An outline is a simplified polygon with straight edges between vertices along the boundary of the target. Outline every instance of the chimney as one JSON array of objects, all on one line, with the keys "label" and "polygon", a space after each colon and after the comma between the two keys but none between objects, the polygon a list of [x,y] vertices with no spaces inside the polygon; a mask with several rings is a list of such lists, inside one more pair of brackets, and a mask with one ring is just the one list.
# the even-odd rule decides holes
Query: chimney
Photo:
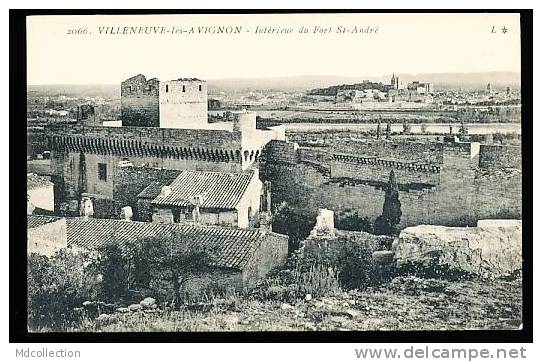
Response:
[{"label": "chimney", "polygon": [[93,216],[94,212],[92,199],[89,197],[85,196],[81,199],[80,210],[80,216],[84,217],[86,219]]},{"label": "chimney", "polygon": [[120,219],[126,221],[131,221],[133,216],[133,212],[131,207],[130,206],[126,206],[121,208]]},{"label": "chimney", "polygon": [[171,194],[172,191],[170,186],[164,186],[161,188],[160,197],[166,197]]},{"label": "chimney", "polygon": [[203,204],[204,200],[204,195],[195,195],[192,200],[192,205],[193,203],[194,208],[192,212],[193,220],[193,222],[198,223],[199,223],[200,215],[200,206]]},{"label": "chimney", "polygon": [[30,197],[27,193],[27,215],[32,215],[35,209],[35,207],[31,201],[30,198]]}]

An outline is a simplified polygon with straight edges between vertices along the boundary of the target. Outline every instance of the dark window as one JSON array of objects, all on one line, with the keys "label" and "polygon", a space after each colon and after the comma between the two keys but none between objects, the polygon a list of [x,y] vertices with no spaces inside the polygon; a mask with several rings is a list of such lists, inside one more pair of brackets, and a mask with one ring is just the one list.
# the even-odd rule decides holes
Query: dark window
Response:
[{"label": "dark window", "polygon": [[185,92],[186,90],[185,86],[183,84],[182,88],[182,92]]},{"label": "dark window", "polygon": [[128,92],[131,92],[132,90],[132,86],[128,86]]},{"label": "dark window", "polygon": [[98,176],[99,180],[107,181],[107,165],[103,163],[98,163]]},{"label": "dark window", "polygon": [[180,215],[181,211],[178,209],[173,209],[172,211],[173,215],[173,219],[174,223],[179,223],[180,221]]},{"label": "dark window", "polygon": [[169,92],[169,87],[166,83],[165,89],[166,93]]},{"label": "dark window", "polygon": [[199,85],[199,91],[202,91],[202,85]]}]

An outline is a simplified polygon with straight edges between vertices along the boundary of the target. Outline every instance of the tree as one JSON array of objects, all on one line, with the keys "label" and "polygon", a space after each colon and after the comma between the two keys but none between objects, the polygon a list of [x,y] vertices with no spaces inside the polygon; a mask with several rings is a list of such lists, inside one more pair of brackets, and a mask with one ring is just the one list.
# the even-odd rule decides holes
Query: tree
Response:
[{"label": "tree", "polygon": [[387,123],[386,128],[386,139],[390,139],[391,135],[391,124],[389,123]]},{"label": "tree", "polygon": [[149,289],[156,296],[165,300],[172,300],[176,306],[181,302],[181,288],[186,282],[195,277],[210,270],[214,251],[210,248],[194,242],[185,235],[175,232],[169,237],[145,239],[132,247],[132,256],[133,283],[135,287],[141,287]]},{"label": "tree", "polygon": [[401,203],[399,199],[399,193],[394,171],[391,170],[385,194],[385,198],[382,215],[379,216],[375,221],[374,230],[376,234],[383,235],[392,235],[397,234],[397,225],[399,224],[402,214],[401,207]]},{"label": "tree", "polygon": [[129,264],[127,259],[120,248],[117,243],[110,243],[101,249],[97,258],[94,262],[95,271],[103,277],[100,286],[100,299],[108,301],[117,301],[123,297],[127,296],[129,288]]}]

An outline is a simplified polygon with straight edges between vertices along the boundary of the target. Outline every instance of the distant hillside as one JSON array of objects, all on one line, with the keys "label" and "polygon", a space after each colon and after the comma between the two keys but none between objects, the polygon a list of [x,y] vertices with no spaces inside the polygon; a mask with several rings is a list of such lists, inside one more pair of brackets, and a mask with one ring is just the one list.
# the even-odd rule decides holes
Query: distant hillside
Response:
[{"label": "distant hillside", "polygon": [[[371,76],[348,77],[338,76],[312,76],[310,75],[274,78],[239,78],[217,79],[208,80],[210,91],[240,92],[248,90],[263,90],[267,89],[271,90],[302,91],[315,88],[322,88],[334,85],[361,83],[365,80],[389,84],[391,78],[391,74],[377,77]],[[396,74],[402,82],[407,83],[416,80],[433,83],[437,89],[470,89],[485,88],[489,82],[495,88],[510,86],[514,88],[520,87],[520,73],[516,72],[482,72],[480,73],[434,73],[412,74]]]},{"label": "distant hillside", "polygon": [[[368,76],[350,77],[326,75],[322,76],[307,75],[299,76],[268,78],[235,78],[213,79],[208,80],[209,92],[214,93],[223,91],[229,93],[242,93],[247,91],[262,90],[297,91],[305,91],[316,88],[323,88],[335,85],[339,85],[361,83],[365,80],[389,84],[392,74],[374,77]],[[476,89],[485,88],[489,82],[495,88],[510,86],[514,88],[520,87],[520,72],[486,72],[484,73],[435,73],[413,74],[396,74],[402,82],[407,83],[415,80],[434,83],[436,89]],[[107,98],[120,98],[120,84],[68,85],[58,85],[29,85],[27,89],[29,94],[38,95],[60,95],[84,97],[101,96]]]},{"label": "distant hillside", "polygon": [[73,85],[54,84],[52,85],[27,85],[27,91],[28,95],[37,96],[57,96],[62,95],[70,97],[97,97],[99,96],[108,99],[120,98],[120,85],[106,84]]}]

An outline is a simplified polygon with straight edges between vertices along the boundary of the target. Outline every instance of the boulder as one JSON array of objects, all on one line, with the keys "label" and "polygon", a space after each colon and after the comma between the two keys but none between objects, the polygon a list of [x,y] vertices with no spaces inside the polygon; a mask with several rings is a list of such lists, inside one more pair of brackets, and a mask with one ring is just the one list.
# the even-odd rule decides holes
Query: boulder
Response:
[{"label": "boulder", "polygon": [[479,222],[477,227],[451,227],[424,225],[409,227],[403,230],[393,245],[394,257],[398,268],[412,265],[419,269],[434,269],[439,266],[448,271],[494,277],[507,276],[522,268],[522,233],[521,220],[485,220]]},{"label": "boulder", "polygon": [[372,255],[373,260],[375,264],[382,265],[389,265],[394,263],[394,252],[392,251],[384,250],[380,250],[378,251],[374,251]]},{"label": "boulder", "polygon": [[139,304],[132,304],[128,306],[129,311],[133,311],[132,312],[136,311],[140,311],[143,307]]},{"label": "boulder", "polygon": [[140,302],[140,304],[141,306],[146,309],[151,309],[156,307],[156,301],[154,298],[148,297],[144,299]]}]

